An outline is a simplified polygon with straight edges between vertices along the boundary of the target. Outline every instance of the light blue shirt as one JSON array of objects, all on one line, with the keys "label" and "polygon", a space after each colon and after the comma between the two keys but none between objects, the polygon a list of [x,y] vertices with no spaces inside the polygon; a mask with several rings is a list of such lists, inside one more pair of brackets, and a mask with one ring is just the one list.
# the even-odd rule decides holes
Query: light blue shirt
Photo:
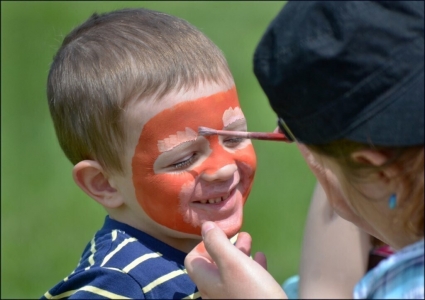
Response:
[{"label": "light blue shirt", "polygon": [[[406,247],[398,251],[382,261],[365,275],[354,288],[354,299],[424,299],[424,239]],[[282,286],[289,299],[298,299],[298,294],[299,276],[295,275],[287,279]]]},{"label": "light blue shirt", "polygon": [[354,295],[355,299],[424,299],[424,241],[423,239],[398,251],[379,263],[378,265],[367,273],[354,288]]}]

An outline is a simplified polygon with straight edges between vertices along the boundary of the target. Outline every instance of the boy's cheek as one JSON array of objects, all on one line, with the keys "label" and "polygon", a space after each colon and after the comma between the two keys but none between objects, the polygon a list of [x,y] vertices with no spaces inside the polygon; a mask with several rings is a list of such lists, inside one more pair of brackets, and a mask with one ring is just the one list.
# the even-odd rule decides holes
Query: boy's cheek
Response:
[{"label": "boy's cheek", "polygon": [[247,173],[251,173],[253,177],[255,173],[257,165],[257,161],[256,156],[254,149],[252,145],[248,146],[235,152],[235,161],[239,162],[245,165],[244,172]]},{"label": "boy's cheek", "polygon": [[[194,179],[192,175],[187,173],[182,173],[180,174],[155,174],[147,175],[142,178],[136,182],[136,191],[139,186],[139,193],[144,195],[142,196],[148,196],[148,198],[158,199],[155,201],[149,201],[152,202],[156,202],[155,205],[161,204],[161,202],[166,202],[170,204],[174,203],[183,185],[190,181],[193,181]],[[146,197],[138,197],[138,199],[142,199]],[[157,201],[160,197],[161,201]]]},{"label": "boy's cheek", "polygon": [[243,151],[241,156],[242,156],[241,160],[245,162],[249,165],[250,165],[253,171],[254,172],[255,172],[257,164],[256,154],[252,145],[249,145],[244,152]]},{"label": "boy's cheek", "polygon": [[255,175],[257,163],[256,156],[253,146],[249,145],[250,146],[240,150],[235,153],[237,156],[236,160],[238,161],[238,167],[240,170],[243,187],[245,191],[243,195],[246,201],[251,190],[253,184],[253,180]]},{"label": "boy's cheek", "polygon": [[155,222],[172,229],[183,232],[197,234],[200,229],[195,230],[192,226],[184,221],[184,217],[180,210],[181,206],[181,203],[179,199],[179,194],[184,184],[194,180],[190,174],[179,174],[177,177],[176,174],[157,174],[144,177],[143,184],[136,187],[136,197],[139,204],[143,209]]}]

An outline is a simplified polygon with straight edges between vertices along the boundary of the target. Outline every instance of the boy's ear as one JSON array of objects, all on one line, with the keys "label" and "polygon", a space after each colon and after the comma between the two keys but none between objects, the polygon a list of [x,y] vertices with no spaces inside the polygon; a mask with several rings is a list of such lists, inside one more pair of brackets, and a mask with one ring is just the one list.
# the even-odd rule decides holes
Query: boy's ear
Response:
[{"label": "boy's ear", "polygon": [[[389,158],[388,155],[376,150],[366,149],[361,149],[363,150],[356,151],[351,154],[352,159],[357,162],[377,167],[382,165],[386,163]],[[389,181],[397,175],[399,171],[396,166],[389,166],[382,169],[378,174],[387,182]]]},{"label": "boy's ear", "polygon": [[111,184],[110,180],[107,178],[106,173],[102,167],[98,162],[91,160],[85,160],[76,164],[73,169],[73,177],[76,184],[88,195],[106,208],[116,208],[120,206],[124,203],[121,195]]}]

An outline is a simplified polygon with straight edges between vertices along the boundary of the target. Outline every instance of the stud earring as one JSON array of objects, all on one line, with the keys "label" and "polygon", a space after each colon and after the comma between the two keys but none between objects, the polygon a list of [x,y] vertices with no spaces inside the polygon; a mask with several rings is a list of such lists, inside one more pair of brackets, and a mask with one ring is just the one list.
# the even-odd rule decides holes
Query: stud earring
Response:
[{"label": "stud earring", "polygon": [[389,199],[388,204],[388,205],[391,210],[395,208],[397,205],[397,201],[396,194],[392,194]]}]

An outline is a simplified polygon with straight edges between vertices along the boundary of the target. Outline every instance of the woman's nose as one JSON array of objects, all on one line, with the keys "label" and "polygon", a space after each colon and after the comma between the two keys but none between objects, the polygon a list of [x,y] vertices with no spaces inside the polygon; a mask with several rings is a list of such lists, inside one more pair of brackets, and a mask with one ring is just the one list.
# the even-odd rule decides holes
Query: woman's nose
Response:
[{"label": "woman's nose", "polygon": [[223,181],[227,180],[233,176],[233,174],[237,171],[237,167],[236,164],[228,164],[218,169],[205,171],[202,173],[201,178],[207,181]]}]

